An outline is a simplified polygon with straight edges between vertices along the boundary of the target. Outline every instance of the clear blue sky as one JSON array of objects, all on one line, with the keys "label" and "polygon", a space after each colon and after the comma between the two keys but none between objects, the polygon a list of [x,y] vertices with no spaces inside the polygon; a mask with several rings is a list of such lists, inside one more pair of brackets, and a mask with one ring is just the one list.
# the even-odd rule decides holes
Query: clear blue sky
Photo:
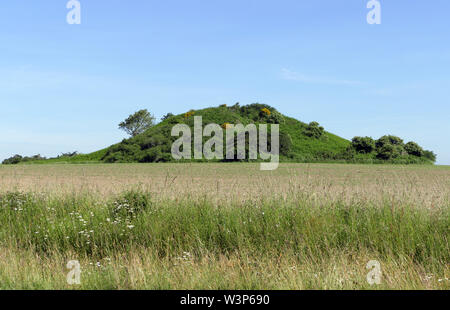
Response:
[{"label": "clear blue sky", "polygon": [[52,0],[40,1],[16,0],[0,2],[0,160],[15,154],[52,156],[71,151],[91,152],[120,141],[126,135],[117,129],[117,124],[134,111],[145,107],[158,117],[170,112],[177,114],[188,110],[223,104],[260,102],[270,104],[285,114],[306,122],[318,121],[329,131],[349,139],[356,135],[377,137],[389,133],[416,142],[438,154],[438,164],[450,164],[450,2],[446,0],[421,1],[401,0],[380,0],[382,7],[382,25],[367,25],[367,0],[169,0],[159,1],[80,0],[82,7],[82,25],[66,24],[66,0]]}]

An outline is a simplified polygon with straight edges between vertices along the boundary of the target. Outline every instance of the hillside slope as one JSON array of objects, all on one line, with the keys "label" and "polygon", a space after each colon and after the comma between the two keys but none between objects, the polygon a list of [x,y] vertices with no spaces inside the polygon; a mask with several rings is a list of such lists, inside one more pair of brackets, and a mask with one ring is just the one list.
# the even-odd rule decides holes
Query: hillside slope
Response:
[{"label": "hillside slope", "polygon": [[330,159],[334,158],[346,150],[350,143],[349,141],[327,132],[318,138],[310,137],[306,133],[308,125],[297,120],[282,115],[271,106],[260,104],[253,104],[246,106],[235,105],[230,107],[224,106],[193,111],[170,117],[138,136],[125,140],[107,149],[105,154],[100,160],[107,162],[165,162],[174,161],[171,155],[171,144],[179,137],[171,137],[172,127],[176,124],[186,124],[193,129],[195,116],[202,116],[203,126],[213,123],[225,126],[229,124],[241,124],[246,125],[251,123],[258,124],[266,124],[280,123],[280,161],[309,161]]},{"label": "hillside slope", "polygon": [[[177,124],[186,124],[193,130],[195,116],[202,116],[203,127],[211,123],[218,124],[225,128],[230,124],[257,124],[280,124],[280,162],[336,162],[359,163],[432,164],[435,160],[435,154],[430,151],[425,151],[416,144],[411,142],[404,144],[400,138],[393,136],[385,136],[376,141],[369,137],[355,139],[351,142],[324,130],[318,123],[314,122],[307,124],[290,117],[284,116],[271,106],[258,103],[244,106],[237,104],[229,107],[225,105],[198,110],[192,110],[183,114],[171,116],[154,126],[148,129],[143,133],[106,148],[90,154],[80,154],[72,156],[61,156],[56,158],[35,160],[31,158],[27,158],[20,163],[87,163],[91,162],[122,163],[139,162],[143,163],[156,162],[174,162],[171,152],[172,143],[180,137],[171,137],[171,129]],[[211,138],[204,137],[203,142]],[[207,161],[206,159],[195,161]]]}]

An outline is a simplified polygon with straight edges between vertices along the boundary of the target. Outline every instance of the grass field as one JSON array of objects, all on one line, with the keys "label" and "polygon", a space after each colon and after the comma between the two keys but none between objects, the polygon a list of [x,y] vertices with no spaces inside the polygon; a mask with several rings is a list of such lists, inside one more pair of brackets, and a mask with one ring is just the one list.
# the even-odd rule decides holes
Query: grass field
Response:
[{"label": "grass field", "polygon": [[[449,235],[450,221],[450,167],[436,166],[343,165],[333,164],[281,164],[277,171],[261,172],[258,164],[146,164],[36,165],[0,166],[0,289],[449,289],[450,263]],[[372,260],[380,261],[382,274],[381,284],[370,286],[366,279],[366,264]],[[81,265],[81,284],[71,286],[66,283],[67,263],[77,259]]]}]

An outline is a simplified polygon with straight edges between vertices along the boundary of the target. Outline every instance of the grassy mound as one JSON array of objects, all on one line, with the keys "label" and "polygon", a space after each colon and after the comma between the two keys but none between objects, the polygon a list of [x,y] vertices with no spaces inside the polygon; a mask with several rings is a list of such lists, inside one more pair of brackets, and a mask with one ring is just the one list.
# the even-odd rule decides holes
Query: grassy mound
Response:
[{"label": "grassy mound", "polygon": [[[379,147],[375,148],[375,140],[365,137],[351,142],[326,131],[316,121],[308,124],[283,115],[274,108],[263,104],[254,104],[243,106],[237,104],[229,107],[225,105],[198,110],[192,110],[180,115],[173,115],[138,135],[102,150],[89,154],[75,154],[49,159],[45,159],[38,156],[22,158],[18,155],[2,162],[6,164],[27,163],[82,163],[91,162],[124,163],[174,162],[171,152],[172,143],[179,138],[171,136],[171,129],[177,124],[188,124],[193,134],[194,120],[195,116],[202,116],[203,126],[213,123],[226,128],[227,124],[240,124],[244,125],[253,124],[280,124],[280,162],[335,162],[358,163],[387,163],[410,164],[431,164],[436,160],[433,152],[422,150],[417,144],[413,143],[404,144],[400,138],[392,136],[385,136],[380,139]],[[367,150],[367,144],[373,144],[373,149]],[[203,142],[211,138],[204,137]],[[226,150],[224,141],[224,159]],[[248,156],[245,161],[249,161]],[[203,159],[198,161],[208,161]]]},{"label": "grassy mound", "polygon": [[195,116],[202,116],[203,126],[213,123],[225,126],[229,124],[257,124],[255,125],[280,123],[280,153],[282,161],[308,161],[332,158],[345,150],[351,144],[346,140],[326,132],[318,138],[307,136],[308,125],[289,117],[285,117],[270,106],[258,104],[241,107],[237,105],[230,107],[223,106],[214,108],[208,108],[170,117],[142,134],[122,142],[107,149],[106,153],[100,160],[107,162],[166,162],[173,161],[171,154],[172,143],[179,137],[171,137],[172,127],[177,124],[186,124],[193,129]]}]

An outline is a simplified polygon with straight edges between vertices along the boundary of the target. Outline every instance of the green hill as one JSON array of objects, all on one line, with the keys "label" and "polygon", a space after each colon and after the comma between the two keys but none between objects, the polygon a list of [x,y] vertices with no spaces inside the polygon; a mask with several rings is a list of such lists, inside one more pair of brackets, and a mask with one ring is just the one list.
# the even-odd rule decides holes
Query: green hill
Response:
[{"label": "green hill", "polygon": [[[149,129],[144,133],[133,138],[125,140],[108,148],[101,160],[107,162],[161,162],[174,161],[171,155],[171,144],[179,137],[171,137],[171,129],[176,124],[186,124],[190,126],[193,133],[194,116],[202,116],[203,126],[212,123],[221,125],[230,124],[267,124],[280,123],[280,161],[309,161],[331,159],[346,150],[351,142],[325,131],[319,139],[307,136],[306,131],[309,125],[282,115],[275,109],[267,105],[259,104],[254,104],[246,106],[235,105],[230,107],[224,106],[193,111],[171,117]],[[269,115],[261,111],[264,109],[270,110]]]},{"label": "green hill", "polygon": [[[182,114],[169,117],[158,124],[150,128],[143,133],[102,150],[89,154],[80,154],[49,159],[33,158],[25,158],[18,162],[39,163],[57,163],[62,162],[75,163],[98,162],[114,163],[135,162],[174,162],[171,153],[172,143],[180,137],[171,137],[172,127],[177,124],[186,124],[193,129],[195,116],[202,116],[203,126],[212,123],[218,124],[224,127],[228,124],[272,124],[280,124],[280,162],[338,162],[361,163],[391,163],[412,164],[425,163],[430,164],[435,161],[434,153],[422,150],[418,145],[404,144],[400,138],[392,136],[385,136],[376,141],[369,138],[359,138],[351,142],[326,131],[316,122],[307,124],[290,117],[284,116],[271,106],[260,104],[254,104],[243,106],[237,104],[229,107],[225,106],[207,108],[200,110],[192,110]],[[204,142],[210,138],[203,138]]]}]

